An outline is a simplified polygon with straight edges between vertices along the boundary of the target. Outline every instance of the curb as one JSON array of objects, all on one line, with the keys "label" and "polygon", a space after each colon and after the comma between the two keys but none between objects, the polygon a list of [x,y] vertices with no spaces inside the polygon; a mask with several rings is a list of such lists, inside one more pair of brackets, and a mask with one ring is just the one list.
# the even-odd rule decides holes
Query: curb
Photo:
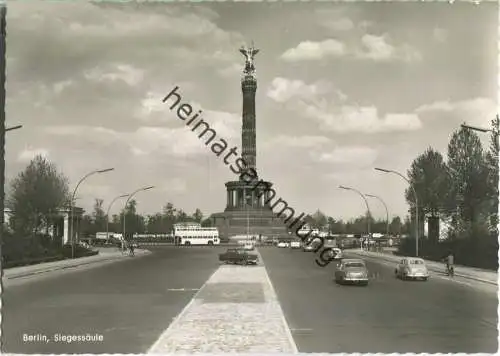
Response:
[{"label": "curb", "polygon": [[[473,280],[488,284],[497,286],[499,282],[494,282],[490,280],[486,280],[481,278],[475,277],[469,275],[465,275],[460,273],[455,273],[455,276],[461,277],[467,279]],[[389,262],[395,262],[394,260],[387,258],[384,256],[374,256],[368,255],[364,253],[360,253],[359,251],[352,251],[356,254],[362,255],[367,257],[371,257],[375,259],[382,259]],[[443,272],[442,270],[438,269],[435,267],[428,267],[429,270],[433,272]]]},{"label": "curb", "polygon": [[[128,257],[121,255],[116,255],[91,261],[83,261],[80,263],[73,264],[53,267],[44,269],[40,268],[40,269],[29,272],[18,274],[14,274],[11,276],[4,276],[3,278],[7,280],[11,280],[40,274],[61,270],[74,268],[78,267],[97,263],[102,262],[111,261],[125,257]],[[147,252],[141,253],[138,257],[146,255],[152,252]]]}]

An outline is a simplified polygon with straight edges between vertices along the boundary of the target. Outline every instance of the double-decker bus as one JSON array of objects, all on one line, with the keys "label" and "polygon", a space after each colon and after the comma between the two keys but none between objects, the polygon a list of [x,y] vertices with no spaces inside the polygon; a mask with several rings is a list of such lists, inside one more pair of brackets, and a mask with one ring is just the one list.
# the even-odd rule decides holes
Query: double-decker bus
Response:
[{"label": "double-decker bus", "polygon": [[219,233],[218,229],[215,227],[203,227],[199,224],[174,224],[174,231],[175,243],[179,245],[216,245],[220,244]]}]

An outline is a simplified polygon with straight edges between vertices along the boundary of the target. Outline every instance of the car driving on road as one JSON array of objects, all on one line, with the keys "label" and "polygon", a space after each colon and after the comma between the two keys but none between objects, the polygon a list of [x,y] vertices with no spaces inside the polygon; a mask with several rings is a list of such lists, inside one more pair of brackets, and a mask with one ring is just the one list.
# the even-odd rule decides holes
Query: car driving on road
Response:
[{"label": "car driving on road", "polygon": [[258,262],[258,255],[249,253],[245,249],[241,248],[238,249],[228,249],[225,253],[219,254],[219,261],[223,262],[227,264],[236,264],[247,265],[251,264],[256,266]]},{"label": "car driving on road", "polygon": [[401,278],[402,280],[415,279],[419,279],[426,280],[430,277],[424,260],[420,258],[410,258],[406,257],[406,258],[401,259],[395,270],[395,274],[397,278]]},{"label": "car driving on road", "polygon": [[336,283],[341,284],[351,283],[353,284],[368,285],[368,271],[365,262],[361,259],[343,259],[341,263],[337,267],[335,271],[335,279]]}]

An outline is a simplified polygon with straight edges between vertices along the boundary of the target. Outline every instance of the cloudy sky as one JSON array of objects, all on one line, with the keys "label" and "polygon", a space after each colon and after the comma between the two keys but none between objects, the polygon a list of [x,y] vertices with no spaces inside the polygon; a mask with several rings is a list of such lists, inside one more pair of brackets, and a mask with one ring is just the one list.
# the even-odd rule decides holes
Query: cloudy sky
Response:
[{"label": "cloudy sky", "polygon": [[[405,172],[417,155],[431,145],[445,154],[450,135],[463,121],[484,127],[495,114],[497,95],[497,45],[498,11],[495,4],[399,3],[295,3],[111,4],[107,3],[16,1],[8,4],[7,125],[24,124],[24,129],[10,132],[7,138],[7,179],[18,174],[35,154],[42,153],[59,166],[74,187],[79,178],[91,170],[114,167],[114,172],[89,178],[80,188],[78,204],[90,210],[95,198],[102,198],[106,207],[113,197],[146,185],[155,185],[157,189],[137,195],[139,211],[147,213],[158,212],[167,201],[191,213],[197,206],[206,214],[224,210],[226,201],[224,183],[237,177],[160,101],[177,84],[185,101],[204,111],[204,117],[219,134],[234,145],[240,145],[241,111],[242,102],[240,82],[243,59],[237,48],[253,39],[260,52],[255,59],[258,77],[257,104],[257,166],[261,177],[274,182],[277,193],[298,211],[312,212],[318,208],[333,217],[349,218],[363,214],[364,204],[357,195],[337,188],[339,184],[352,186],[366,193],[379,195],[385,199],[392,214],[406,215],[407,207],[403,194],[406,184],[400,178],[376,173],[372,167],[380,166]],[[376,201],[370,202],[375,217],[384,217],[384,208]]]}]

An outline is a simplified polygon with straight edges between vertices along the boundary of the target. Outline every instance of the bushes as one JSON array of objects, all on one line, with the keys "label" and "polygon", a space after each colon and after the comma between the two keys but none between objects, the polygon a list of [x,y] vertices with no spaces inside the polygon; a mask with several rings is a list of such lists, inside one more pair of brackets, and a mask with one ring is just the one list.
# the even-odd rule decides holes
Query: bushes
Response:
[{"label": "bushes", "polygon": [[[419,240],[419,256],[426,259],[436,261],[441,261],[447,256],[450,251],[454,254],[456,264],[467,266],[494,270],[498,270],[498,240],[496,236],[490,235],[484,236],[480,236],[452,239],[439,242],[435,242],[425,239]],[[396,255],[415,256],[415,239],[411,238],[402,240]]]},{"label": "bushes", "polygon": [[[8,268],[60,260],[67,258],[72,258],[71,245],[60,246],[60,242],[56,241],[45,235],[39,235],[24,237],[14,235],[8,231],[4,231],[3,237],[2,254],[2,264],[4,268]],[[75,258],[88,256],[97,255],[99,251],[93,251],[76,244],[74,254]]]},{"label": "bushes", "polygon": [[[96,255],[100,252],[89,249],[88,249],[80,245],[75,245],[74,248],[74,257],[77,258],[91,256]],[[68,244],[63,246],[61,250],[62,254],[65,258],[71,258],[72,256],[72,248],[71,244]]]}]

